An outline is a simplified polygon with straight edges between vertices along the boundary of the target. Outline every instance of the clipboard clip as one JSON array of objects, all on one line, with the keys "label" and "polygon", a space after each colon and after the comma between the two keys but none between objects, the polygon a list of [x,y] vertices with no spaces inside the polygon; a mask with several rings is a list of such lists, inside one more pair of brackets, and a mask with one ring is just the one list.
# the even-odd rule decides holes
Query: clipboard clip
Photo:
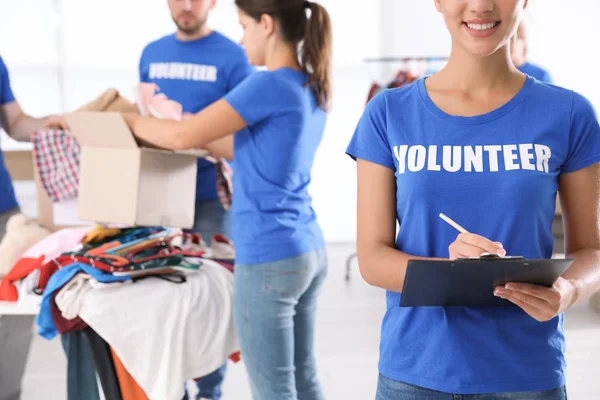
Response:
[{"label": "clipboard clip", "polygon": [[457,258],[457,261],[482,261],[487,260],[491,261],[508,260],[524,260],[526,259],[522,256],[505,256],[503,257],[496,253],[484,253],[480,255],[482,256],[477,257]]}]

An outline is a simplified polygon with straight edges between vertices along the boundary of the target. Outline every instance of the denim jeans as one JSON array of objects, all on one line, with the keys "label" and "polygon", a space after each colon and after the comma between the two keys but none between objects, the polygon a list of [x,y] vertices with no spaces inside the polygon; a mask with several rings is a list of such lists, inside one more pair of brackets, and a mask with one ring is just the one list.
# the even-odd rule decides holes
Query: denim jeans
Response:
[{"label": "denim jeans", "polygon": [[[219,233],[231,238],[231,212],[223,208],[219,200],[212,200],[210,201],[201,201],[196,203],[195,216],[194,231],[199,232],[207,244],[211,245],[212,236]],[[202,399],[219,400],[223,394],[221,388],[226,371],[227,363],[216,371],[204,377],[197,381],[198,393],[195,399]],[[183,400],[189,400],[187,392]]]},{"label": "denim jeans", "polygon": [[210,245],[213,235],[219,233],[231,239],[231,211],[223,208],[219,200],[202,201],[197,202],[195,208],[195,214],[194,231],[195,231],[201,234],[206,243]]},{"label": "denim jeans", "polygon": [[377,390],[376,400],[567,400],[567,395],[565,387],[556,389],[538,392],[503,393],[489,394],[463,395],[454,394],[439,392],[407,384],[389,379],[380,375]]},{"label": "denim jeans", "polygon": [[242,355],[249,378],[254,400],[323,400],[324,396],[318,379],[314,351],[314,341],[317,299],[327,273],[327,258],[325,248],[292,258],[269,263],[248,265],[236,265],[234,277],[234,318]]}]

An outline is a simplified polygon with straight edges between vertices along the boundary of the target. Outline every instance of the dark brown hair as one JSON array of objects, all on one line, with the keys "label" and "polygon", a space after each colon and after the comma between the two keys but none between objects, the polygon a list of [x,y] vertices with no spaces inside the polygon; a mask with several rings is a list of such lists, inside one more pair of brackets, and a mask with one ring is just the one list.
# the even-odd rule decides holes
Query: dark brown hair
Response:
[{"label": "dark brown hair", "polygon": [[[297,45],[302,41],[302,47],[300,53],[300,62],[303,69],[309,76],[307,84],[314,92],[318,103],[322,108],[327,109],[329,105],[331,96],[331,79],[330,75],[332,52],[332,31],[330,18],[328,13],[324,7],[316,3],[302,0],[235,0],[235,4],[245,13],[259,22],[263,14],[271,15],[278,23],[283,39],[288,42]],[[306,9],[310,9],[310,17],[306,13]]]}]

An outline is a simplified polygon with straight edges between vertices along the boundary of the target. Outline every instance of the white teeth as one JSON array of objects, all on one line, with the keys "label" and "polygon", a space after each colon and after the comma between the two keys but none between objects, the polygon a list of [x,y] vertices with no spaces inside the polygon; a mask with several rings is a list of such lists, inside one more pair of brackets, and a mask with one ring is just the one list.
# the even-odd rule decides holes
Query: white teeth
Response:
[{"label": "white teeth", "polygon": [[467,25],[470,29],[478,31],[484,31],[489,30],[495,27],[496,25],[496,23],[483,24],[471,24],[467,23]]}]

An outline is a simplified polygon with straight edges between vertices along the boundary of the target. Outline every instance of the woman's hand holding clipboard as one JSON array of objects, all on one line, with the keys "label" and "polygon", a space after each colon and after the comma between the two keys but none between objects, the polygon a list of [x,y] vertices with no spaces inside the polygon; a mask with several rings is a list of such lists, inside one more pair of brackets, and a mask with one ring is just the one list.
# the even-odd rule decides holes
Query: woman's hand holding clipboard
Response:
[{"label": "woman's hand holding clipboard", "polygon": [[[577,287],[569,280],[559,277],[553,285],[549,287],[525,283],[516,283],[510,282],[495,288],[494,296],[507,300],[518,306],[535,319],[541,322],[549,321],[571,306],[576,300]],[[504,257],[507,253],[500,242],[493,242],[486,238],[469,232],[444,214],[439,214],[441,218],[460,232],[456,240],[449,246],[450,260],[484,258],[488,255]]]}]

